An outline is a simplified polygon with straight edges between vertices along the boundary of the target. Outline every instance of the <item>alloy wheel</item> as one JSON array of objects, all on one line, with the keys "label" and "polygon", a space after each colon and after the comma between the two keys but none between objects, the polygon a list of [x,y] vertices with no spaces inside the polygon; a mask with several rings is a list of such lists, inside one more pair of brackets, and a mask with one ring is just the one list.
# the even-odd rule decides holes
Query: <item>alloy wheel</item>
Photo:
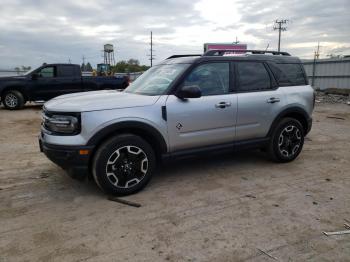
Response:
[{"label": "alloy wheel", "polygon": [[140,183],[145,176],[148,170],[148,160],[147,156],[144,151],[140,148],[136,146],[123,146],[114,151],[110,156],[107,162],[106,167],[106,174],[109,181],[113,185],[118,188],[130,188]]},{"label": "alloy wheel", "polygon": [[15,108],[18,104],[18,99],[14,94],[10,93],[5,96],[5,105],[10,108]]},{"label": "alloy wheel", "polygon": [[293,125],[288,125],[288,126],[284,128],[280,134],[278,141],[278,146],[280,153],[284,156],[289,158],[294,156],[298,151],[301,146],[302,140],[301,130],[297,127]]}]

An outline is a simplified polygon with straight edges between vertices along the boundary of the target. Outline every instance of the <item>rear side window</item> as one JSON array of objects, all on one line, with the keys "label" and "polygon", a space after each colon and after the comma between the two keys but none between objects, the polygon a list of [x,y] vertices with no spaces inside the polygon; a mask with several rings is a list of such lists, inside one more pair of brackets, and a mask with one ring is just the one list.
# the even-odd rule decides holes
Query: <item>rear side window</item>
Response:
[{"label": "rear side window", "polygon": [[271,84],[270,77],[263,63],[257,62],[240,62],[238,63],[237,64],[237,71],[239,79],[239,90],[242,91],[252,91],[267,90],[271,88]]},{"label": "rear side window", "polygon": [[61,77],[72,77],[77,76],[77,74],[76,67],[72,66],[58,66],[58,76]]},{"label": "rear side window", "polygon": [[270,66],[272,71],[275,76],[279,86],[290,86],[305,85],[306,81],[303,70],[302,69],[302,65],[300,64],[271,64]]}]

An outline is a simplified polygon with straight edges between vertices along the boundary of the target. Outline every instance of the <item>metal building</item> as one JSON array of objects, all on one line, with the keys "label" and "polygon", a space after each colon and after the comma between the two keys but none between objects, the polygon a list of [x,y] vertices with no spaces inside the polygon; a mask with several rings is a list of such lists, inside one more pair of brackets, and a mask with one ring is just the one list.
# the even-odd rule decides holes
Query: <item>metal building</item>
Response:
[{"label": "metal building", "polygon": [[323,90],[329,88],[350,89],[350,56],[345,58],[337,58],[323,59],[319,59],[315,62],[312,60],[304,60],[303,62],[306,73],[309,79],[309,82],[314,88]]}]

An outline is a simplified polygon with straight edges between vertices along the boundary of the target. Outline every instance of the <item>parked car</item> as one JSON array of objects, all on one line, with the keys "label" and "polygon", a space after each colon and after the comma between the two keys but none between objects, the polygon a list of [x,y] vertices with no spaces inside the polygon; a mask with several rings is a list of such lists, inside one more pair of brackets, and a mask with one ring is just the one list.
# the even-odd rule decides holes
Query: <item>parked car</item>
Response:
[{"label": "parked car", "polygon": [[249,148],[263,148],[274,161],[287,162],[294,160],[301,152],[306,134],[310,131],[315,98],[313,89],[308,83],[301,61],[285,52],[245,51],[245,55],[235,56],[226,56],[224,50],[211,50],[200,56],[173,56],[148,70],[136,80],[123,92],[104,91],[60,96],[46,103],[43,109],[43,123],[39,141],[41,150],[47,157],[77,178],[82,178],[90,173],[100,188],[107,193],[123,195],[134,193],[146,186],[160,161],[166,159],[211,152]]},{"label": "parked car", "polygon": [[129,85],[129,80],[127,76],[119,77],[104,77],[82,76],[81,70],[79,65],[71,64],[46,64],[30,72],[23,76],[3,77],[0,78],[0,95],[1,101],[7,109],[21,109],[27,101],[46,101],[60,95],[79,92],[108,89],[124,89]]}]

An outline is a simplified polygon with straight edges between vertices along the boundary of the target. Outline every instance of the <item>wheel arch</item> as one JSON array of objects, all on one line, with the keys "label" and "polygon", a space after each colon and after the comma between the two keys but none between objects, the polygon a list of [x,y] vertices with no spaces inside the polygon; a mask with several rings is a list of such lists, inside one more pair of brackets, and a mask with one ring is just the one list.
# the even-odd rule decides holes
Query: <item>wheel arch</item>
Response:
[{"label": "wheel arch", "polygon": [[148,142],[154,149],[157,158],[160,158],[162,154],[167,153],[167,144],[165,139],[161,133],[154,127],[148,124],[136,121],[125,121],[123,122],[115,123],[102,129],[96,133],[93,137],[89,139],[87,145],[91,145],[95,147],[94,151],[105,141],[111,137],[115,135],[127,133],[132,134],[139,136]]},{"label": "wheel arch", "polygon": [[25,90],[25,86],[17,85],[9,85],[11,86],[7,86],[2,89],[0,95],[1,101],[6,93],[7,92],[11,90],[15,90],[21,93],[22,94],[25,101],[28,101],[30,98]]},{"label": "wheel arch", "polygon": [[297,107],[291,107],[293,108],[288,108],[279,113],[273,122],[268,133],[268,136],[271,136],[277,125],[283,118],[290,117],[295,119],[299,121],[302,125],[303,126],[305,135],[309,132],[310,128],[309,120],[310,118],[306,111],[304,109]]}]

